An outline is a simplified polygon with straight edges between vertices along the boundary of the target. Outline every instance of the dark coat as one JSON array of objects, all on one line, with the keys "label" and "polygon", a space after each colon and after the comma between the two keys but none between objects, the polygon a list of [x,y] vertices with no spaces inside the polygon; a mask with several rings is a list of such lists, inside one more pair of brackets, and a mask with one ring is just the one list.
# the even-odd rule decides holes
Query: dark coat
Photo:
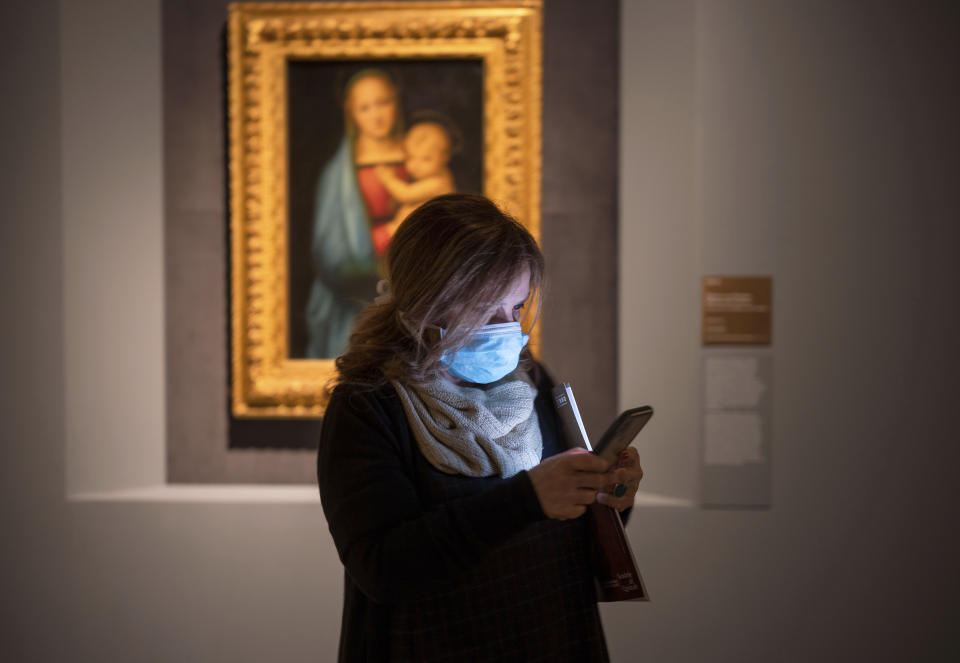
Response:
[{"label": "dark coat", "polygon": [[[430,466],[419,451],[398,396],[390,385],[374,390],[341,384],[334,392],[326,412],[318,456],[318,477],[324,513],[346,573],[339,658],[341,662],[384,661],[567,661],[579,663],[608,660],[596,602],[585,518],[561,521],[546,519],[526,471],[506,479],[447,475]],[[544,371],[536,369],[538,395],[535,403],[544,442],[544,457],[563,451],[550,395],[551,381]]]}]

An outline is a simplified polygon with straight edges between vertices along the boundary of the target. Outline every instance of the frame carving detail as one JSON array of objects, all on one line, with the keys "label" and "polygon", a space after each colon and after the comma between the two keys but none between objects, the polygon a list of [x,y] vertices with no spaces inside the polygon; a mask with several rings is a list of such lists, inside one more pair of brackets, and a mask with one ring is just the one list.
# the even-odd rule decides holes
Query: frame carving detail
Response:
[{"label": "frame carving detail", "polygon": [[[316,418],[324,415],[325,387],[335,372],[333,359],[296,359],[289,357],[289,326],[287,64],[289,60],[361,60],[472,59],[483,63],[483,193],[523,222],[539,241],[540,235],[541,108],[541,60],[542,6],[540,0],[488,1],[475,2],[237,3],[229,6],[228,39],[228,89],[231,280],[231,377],[232,411],[235,417]],[[532,344],[540,338],[535,328]]]}]

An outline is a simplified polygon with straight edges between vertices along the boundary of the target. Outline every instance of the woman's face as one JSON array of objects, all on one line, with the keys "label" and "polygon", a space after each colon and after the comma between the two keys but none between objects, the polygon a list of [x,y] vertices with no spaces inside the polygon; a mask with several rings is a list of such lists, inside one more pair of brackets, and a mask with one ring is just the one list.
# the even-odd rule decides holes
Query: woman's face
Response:
[{"label": "woman's face", "polygon": [[513,280],[510,287],[503,297],[502,301],[489,312],[487,324],[494,324],[520,321],[523,315],[523,310],[530,295],[530,269],[524,268],[520,274]]},{"label": "woman's face", "polygon": [[347,107],[360,135],[372,138],[384,138],[390,135],[395,123],[396,115],[396,97],[395,90],[384,80],[375,76],[369,76],[356,82],[350,92],[347,102]]}]

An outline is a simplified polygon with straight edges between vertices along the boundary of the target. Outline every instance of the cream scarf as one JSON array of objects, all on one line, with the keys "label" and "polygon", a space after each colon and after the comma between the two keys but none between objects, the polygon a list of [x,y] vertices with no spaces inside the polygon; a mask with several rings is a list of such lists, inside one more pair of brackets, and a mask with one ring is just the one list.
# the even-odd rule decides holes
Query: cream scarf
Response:
[{"label": "cream scarf", "polygon": [[523,370],[515,371],[484,389],[460,386],[440,377],[427,384],[407,386],[391,381],[399,396],[420,451],[431,464],[442,472],[477,477],[498,476],[506,478],[539,464],[542,452],[542,439],[534,402],[537,391]]}]

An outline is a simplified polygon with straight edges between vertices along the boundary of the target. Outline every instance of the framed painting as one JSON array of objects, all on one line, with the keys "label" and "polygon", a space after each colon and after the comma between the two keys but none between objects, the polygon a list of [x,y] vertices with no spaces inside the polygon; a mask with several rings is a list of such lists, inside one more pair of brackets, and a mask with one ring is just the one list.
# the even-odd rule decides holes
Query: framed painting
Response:
[{"label": "framed painting", "polygon": [[279,4],[239,3],[230,5],[228,29],[228,84],[231,283],[231,383],[233,416],[260,418],[315,418],[323,416],[326,388],[334,374],[334,358],[344,350],[353,319],[375,296],[390,238],[407,213],[430,197],[454,191],[483,193],[517,217],[540,239],[541,2],[444,2]]}]

